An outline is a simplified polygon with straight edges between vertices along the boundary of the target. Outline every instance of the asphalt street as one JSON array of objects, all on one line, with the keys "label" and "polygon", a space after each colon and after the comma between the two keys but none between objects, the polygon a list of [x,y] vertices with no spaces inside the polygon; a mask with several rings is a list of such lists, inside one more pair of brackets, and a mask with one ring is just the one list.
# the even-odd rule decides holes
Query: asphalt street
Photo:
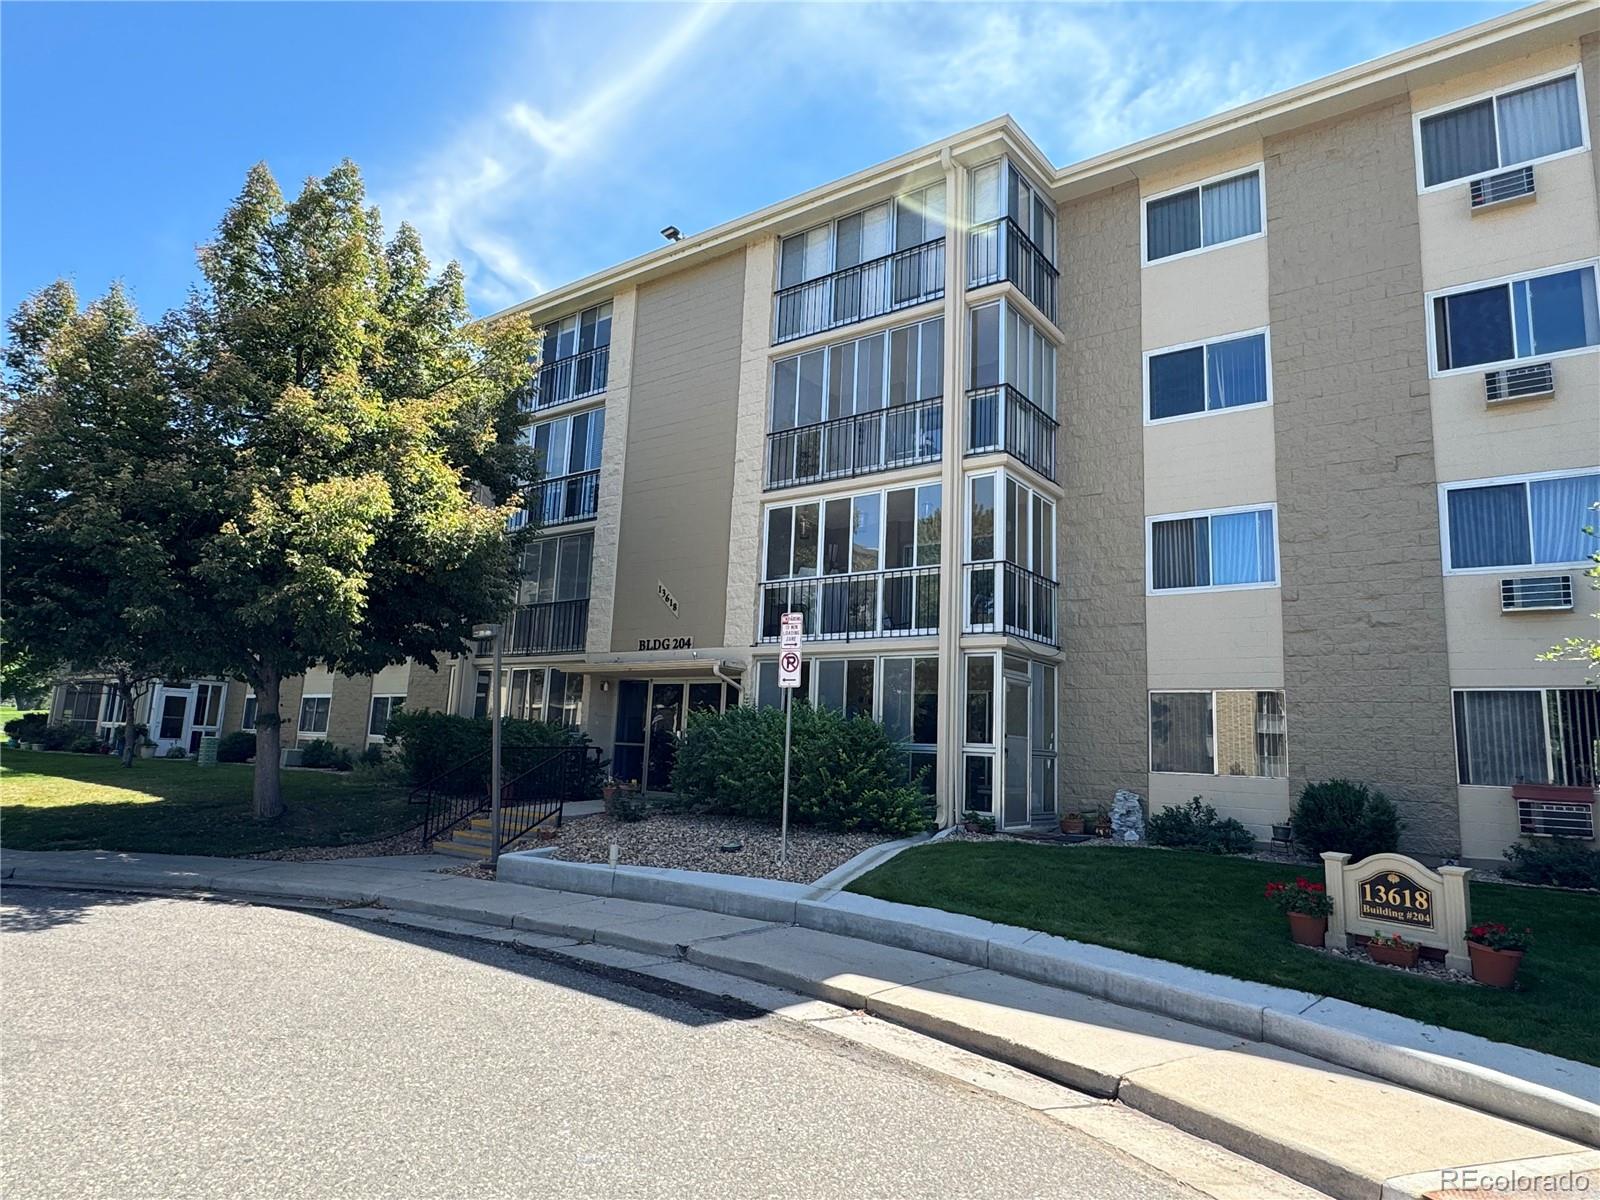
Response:
[{"label": "asphalt street", "polygon": [[13,889],[5,892],[0,939],[3,1026],[0,1030],[0,1182],[8,1199],[218,1197],[791,1197],[1194,1197],[1186,1187],[1026,1108],[779,1018],[719,1012],[491,945],[353,922],[335,915],[186,900]]}]

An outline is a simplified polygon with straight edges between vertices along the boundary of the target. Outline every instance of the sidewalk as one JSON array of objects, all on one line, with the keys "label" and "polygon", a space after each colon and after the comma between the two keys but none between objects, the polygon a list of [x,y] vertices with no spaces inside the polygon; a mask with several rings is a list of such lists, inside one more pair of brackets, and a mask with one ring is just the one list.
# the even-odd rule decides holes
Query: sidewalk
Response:
[{"label": "sidewalk", "polygon": [[[1112,1098],[1326,1193],[1365,1200],[1420,1195],[1441,1183],[1440,1171],[1469,1166],[1491,1175],[1512,1175],[1520,1162],[1542,1174],[1591,1171],[1600,1187],[1600,1155],[1572,1140],[1258,1040],[929,953],[745,915],[438,874],[424,862],[391,859],[296,863],[87,852],[47,853],[4,852],[0,876],[9,885],[92,887],[141,891],[192,891],[352,905],[351,915],[391,919],[407,914],[451,931],[483,930],[540,952],[585,948],[590,958],[715,995],[732,994],[730,975],[865,1012],[1097,1096]],[[1600,1124],[1585,1141],[1600,1145]]]}]

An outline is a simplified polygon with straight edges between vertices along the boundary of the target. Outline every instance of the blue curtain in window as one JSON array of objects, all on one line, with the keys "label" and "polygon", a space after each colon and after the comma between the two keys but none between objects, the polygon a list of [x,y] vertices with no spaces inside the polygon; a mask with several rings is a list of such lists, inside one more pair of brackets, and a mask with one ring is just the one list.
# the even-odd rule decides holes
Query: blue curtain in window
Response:
[{"label": "blue curtain in window", "polygon": [[1485,101],[1425,119],[1421,124],[1424,183],[1429,186],[1493,170],[1498,164],[1495,141],[1495,121],[1492,100]]},{"label": "blue curtain in window", "polygon": [[1446,315],[1444,336],[1447,340],[1447,357],[1441,364],[1445,369],[1513,359],[1516,355],[1513,339],[1509,292],[1504,284],[1469,292],[1459,293],[1443,298]]},{"label": "blue curtain in window", "polygon": [[1214,410],[1263,403],[1267,400],[1267,372],[1264,335],[1256,335],[1214,344],[1207,348],[1208,407]]},{"label": "blue curtain in window", "polygon": [[1152,589],[1159,590],[1206,586],[1211,582],[1206,518],[1186,518],[1154,523],[1152,527]]},{"label": "blue curtain in window", "polygon": [[1269,510],[1211,516],[1211,574],[1213,585],[1242,584],[1269,582],[1274,578],[1272,514]]},{"label": "blue curtain in window", "polygon": [[1458,691],[1455,698],[1459,782],[1463,784],[1506,787],[1521,782],[1540,784],[1548,782],[1545,729],[1541,709],[1542,697],[1539,691],[1508,691]]},{"label": "blue curtain in window", "polygon": [[1259,194],[1259,174],[1253,171],[1244,175],[1207,185],[1202,190],[1203,244],[1209,246],[1259,233],[1261,229]]},{"label": "blue curtain in window", "polygon": [[1501,163],[1510,165],[1557,153],[1579,146],[1583,142],[1576,77],[1569,76],[1498,97],[1498,111]]},{"label": "blue curtain in window", "polygon": [[1190,349],[1152,356],[1149,361],[1150,416],[1152,420],[1201,412],[1206,408],[1204,350],[1200,346]]},{"label": "blue curtain in window", "polygon": [[1147,233],[1147,257],[1151,261],[1198,248],[1200,244],[1200,206],[1198,190],[1191,190],[1148,203],[1146,207]]},{"label": "blue curtain in window", "polygon": [[1600,307],[1597,303],[1594,267],[1582,268],[1515,282],[1513,286],[1513,311],[1515,316],[1518,354],[1523,357],[1543,355],[1600,344]]},{"label": "blue curtain in window", "polygon": [[1530,482],[1529,486],[1533,533],[1533,562],[1557,564],[1582,561],[1600,549],[1600,540],[1584,532],[1585,528],[1600,528],[1600,514],[1592,507],[1600,503],[1600,474]]},{"label": "blue curtain in window", "polygon": [[1450,490],[1447,495],[1451,568],[1458,569],[1529,564],[1531,559],[1526,490],[1522,483]]}]

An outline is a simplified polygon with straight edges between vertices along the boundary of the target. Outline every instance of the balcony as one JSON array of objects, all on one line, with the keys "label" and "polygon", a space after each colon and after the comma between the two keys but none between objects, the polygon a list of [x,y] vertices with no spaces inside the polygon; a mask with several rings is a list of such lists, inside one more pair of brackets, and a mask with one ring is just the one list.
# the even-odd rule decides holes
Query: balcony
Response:
[{"label": "balcony", "polygon": [[597,511],[600,471],[592,470],[544,480],[531,489],[528,498],[528,510],[541,529],[593,519]]},{"label": "balcony", "polygon": [[609,364],[609,345],[542,364],[535,377],[523,391],[521,407],[523,411],[537,411],[602,393],[606,390]]},{"label": "balcony", "polygon": [[779,344],[937,299],[944,295],[945,243],[942,238],[896,252],[776,291],[774,344]]},{"label": "balcony", "polygon": [[759,585],[759,641],[778,641],[782,613],[797,611],[806,614],[804,634],[808,640],[841,641],[937,634],[939,618],[940,567],[933,566],[774,581]]},{"label": "balcony", "polygon": [[[965,564],[966,610],[965,631],[969,633],[1003,633],[1055,646],[1059,644],[1057,633],[1057,605],[1058,583],[1010,562],[989,561]],[[1001,601],[997,607],[997,583]]]},{"label": "balcony", "polygon": [[[506,620],[503,653],[507,655],[532,655],[581,652],[585,649],[589,600],[585,598],[521,605],[513,609]],[[478,655],[485,656],[492,653],[492,643],[486,639],[478,643]]]},{"label": "balcony", "polygon": [[1003,451],[1051,481],[1056,481],[1056,466],[1058,422],[1009,384],[972,390],[967,393],[967,455]]},{"label": "balcony", "polygon": [[1057,320],[1058,270],[1012,219],[1002,218],[973,227],[969,235],[969,289],[1009,280],[1054,324]]},{"label": "balcony", "polygon": [[766,490],[771,490],[864,475],[938,460],[942,454],[942,399],[936,399],[854,415],[768,434],[767,441]]}]

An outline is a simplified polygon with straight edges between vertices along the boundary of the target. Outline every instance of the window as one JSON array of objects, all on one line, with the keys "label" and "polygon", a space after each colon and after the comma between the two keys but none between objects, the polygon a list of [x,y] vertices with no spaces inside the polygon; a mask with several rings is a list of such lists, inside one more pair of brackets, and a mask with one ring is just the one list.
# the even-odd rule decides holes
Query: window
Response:
[{"label": "window", "polygon": [[1055,262],[1055,209],[1046,196],[1030,182],[1026,176],[1007,160],[999,159],[974,168],[970,174],[971,220],[974,226],[1008,217],[1051,263]]},{"label": "window", "polygon": [[1266,330],[1200,344],[1147,353],[1146,358],[1147,421],[1153,422],[1270,402],[1270,379]]},{"label": "window", "polygon": [[994,743],[995,668],[993,654],[965,655],[965,684],[966,712],[963,738],[966,744],[988,746]]},{"label": "window", "polygon": [[1258,508],[1153,518],[1149,522],[1149,575],[1151,592],[1176,591],[1276,584],[1275,506]]},{"label": "window", "polygon": [[1440,186],[1453,181],[1543,159],[1584,146],[1586,139],[1576,74],[1568,75],[1512,90],[1418,119],[1418,131],[1421,170],[1424,189]]},{"label": "window", "polygon": [[609,345],[611,335],[612,305],[607,302],[550,324],[543,332],[543,358],[548,364]]},{"label": "window", "polygon": [[942,182],[898,196],[893,203],[885,202],[783,239],[780,254],[779,286],[781,290],[903,250],[944,238],[945,188]]},{"label": "window", "polygon": [[82,732],[93,735],[98,727],[104,692],[104,685],[97,683],[68,683],[63,690],[62,722],[78,727]]},{"label": "window", "polygon": [[[1054,643],[1056,628],[1056,551],[1055,506],[1050,500],[1002,471],[969,476],[968,558],[966,571],[966,628],[972,632],[1005,631]],[[1020,569],[999,568],[1001,562]]]},{"label": "window", "polygon": [[1600,345],[1600,307],[1597,303],[1596,264],[1589,264],[1470,287],[1432,298],[1432,338],[1436,373],[1559,355]]},{"label": "window", "polygon": [[600,465],[604,434],[605,410],[601,408],[535,424],[530,433],[531,444],[539,458],[540,467],[546,479],[598,469]]},{"label": "window", "polygon": [[329,713],[331,697],[327,695],[319,696],[302,696],[297,731],[302,734],[325,735],[328,729]]},{"label": "window", "polygon": [[1600,523],[1593,506],[1600,503],[1600,470],[1518,479],[1445,485],[1441,486],[1446,572],[1457,572],[1541,565],[1582,565],[1600,546],[1600,542],[1584,531]]},{"label": "window", "polygon": [[[583,684],[583,675],[552,668],[515,668],[503,672],[502,685],[504,689],[504,715],[509,719],[541,721],[575,727],[580,721]],[[488,672],[480,672],[477,716],[488,715]]]},{"label": "window", "polygon": [[543,330],[540,367],[532,394],[533,408],[547,407],[598,393],[606,389],[613,306],[607,302],[552,323]]},{"label": "window", "polygon": [[1148,263],[1261,234],[1262,228],[1259,166],[1245,172],[1153,197],[1145,201],[1145,259]]},{"label": "window", "polygon": [[970,388],[981,389],[1009,384],[1047,414],[1054,416],[1056,408],[1056,351],[1054,343],[1016,309],[998,302],[973,309],[971,315],[971,341],[972,351]]},{"label": "window", "polygon": [[850,717],[873,717],[875,706],[875,680],[876,660],[872,658],[835,659],[818,659],[814,665],[815,703],[821,708],[827,708]]},{"label": "window", "polygon": [[1600,692],[1587,688],[1570,689],[1524,689],[1457,691],[1453,694],[1459,782],[1464,785],[1508,787],[1518,783],[1590,788],[1600,783],[1596,770],[1596,739],[1600,737]]},{"label": "window", "polygon": [[405,699],[403,695],[372,696],[369,719],[368,739],[374,741],[382,741],[387,732],[390,719],[401,711]]},{"label": "window", "polygon": [[773,365],[769,429],[776,432],[942,396],[943,321],[941,317],[778,360]]},{"label": "window", "polygon": [[521,553],[520,570],[522,581],[520,604],[542,604],[590,598],[593,533],[585,532],[537,539],[527,544]]},{"label": "window", "polygon": [[256,727],[257,703],[257,696],[252,692],[244,698],[240,727],[241,731],[253,732]]},{"label": "window", "polygon": [[1151,772],[1281,778],[1287,775],[1284,693],[1277,690],[1160,691],[1150,693],[1150,766]]},{"label": "window", "polygon": [[930,656],[885,658],[881,660],[882,676],[882,695],[879,719],[892,739],[908,745],[910,773],[930,792],[935,788],[934,772],[938,737],[937,719],[938,697],[938,659]]}]

